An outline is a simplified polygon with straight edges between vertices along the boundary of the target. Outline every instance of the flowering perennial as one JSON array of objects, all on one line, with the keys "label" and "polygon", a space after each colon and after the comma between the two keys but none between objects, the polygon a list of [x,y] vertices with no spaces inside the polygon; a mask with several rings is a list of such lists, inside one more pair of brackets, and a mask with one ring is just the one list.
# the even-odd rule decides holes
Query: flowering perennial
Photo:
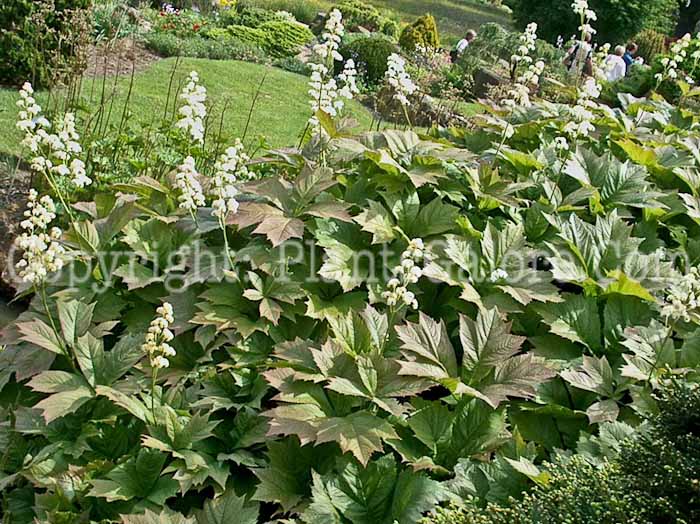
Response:
[{"label": "flowering perennial", "polygon": [[489,277],[489,280],[493,283],[497,283],[497,282],[506,280],[509,278],[509,274],[504,270],[500,268],[498,268],[492,272]]},{"label": "flowering perennial", "polygon": [[598,108],[598,104],[593,100],[600,96],[601,90],[600,84],[592,77],[588,77],[579,90],[579,96],[576,104],[571,110],[572,119],[564,128],[564,132],[568,134],[574,140],[580,138],[589,136],[595,129],[593,122],[595,116],[592,110]]},{"label": "flowering perennial", "polygon": [[55,133],[51,133],[51,123],[41,115],[42,109],[36,102],[33,89],[30,83],[25,83],[19,92],[21,98],[16,102],[19,109],[16,127],[25,134],[21,144],[27,148],[35,155],[31,161],[31,167],[36,172],[50,176],[70,177],[73,184],[80,188],[84,188],[93,182],[87,175],[84,162],[76,156],[82,153],[82,148],[79,142],[80,138],[75,126],[75,115],[71,113],[66,113],[55,122]]},{"label": "flowering perennial", "polygon": [[423,274],[423,269],[417,264],[423,264],[430,261],[430,255],[427,251],[422,239],[417,238],[410,240],[408,247],[401,255],[401,264],[392,270],[394,276],[387,284],[388,290],[382,293],[382,297],[386,300],[387,305],[392,306],[408,306],[414,309],[418,309],[418,303],[415,294],[407,289],[409,285],[417,283]]},{"label": "flowering perennial", "polygon": [[342,87],[338,92],[339,97],[351,100],[360,92],[357,83],[357,72],[354,60],[348,59],[344,65],[344,69],[338,76],[338,80],[342,83]]},{"label": "flowering perennial", "polygon": [[180,97],[186,103],[178,110],[181,117],[176,124],[177,128],[183,129],[189,133],[193,140],[202,143],[204,140],[205,129],[204,120],[206,116],[206,88],[199,84],[199,77],[197,72],[192,71],[189,76],[189,83],[184,87]]},{"label": "flowering perennial", "polygon": [[412,80],[410,76],[405,70],[406,61],[399,54],[393,53],[388,57],[387,63],[388,67],[386,74],[387,83],[394,89],[394,99],[398,100],[404,107],[410,105],[408,97],[414,94],[418,89],[416,85]]},{"label": "flowering perennial", "polygon": [[212,215],[223,221],[229,213],[237,213],[239,204],[235,197],[239,194],[235,184],[238,178],[248,179],[248,171],[246,165],[250,158],[245,154],[243,146],[240,140],[236,140],[235,145],[227,149],[215,166],[215,173],[213,177],[212,192],[214,199],[212,203]]},{"label": "flowering perennial", "polygon": [[143,351],[148,355],[151,367],[155,369],[161,369],[169,367],[170,363],[167,357],[174,357],[176,353],[175,349],[168,343],[173,340],[174,335],[169,328],[174,321],[173,310],[171,303],[164,302],[156,311],[158,316],[152,321],[149,327],[145,342],[142,346]]},{"label": "flowering perennial", "polygon": [[687,49],[691,42],[691,36],[688,32],[684,37],[677,41],[671,48],[671,57],[664,57],[661,61],[662,66],[664,67],[663,71],[656,74],[655,78],[659,84],[665,80],[676,80],[679,75],[678,68],[687,59]]},{"label": "flowering perennial", "polygon": [[593,35],[597,32],[590,24],[592,22],[597,20],[596,12],[589,8],[588,0],[574,0],[572,7],[575,13],[579,15],[581,20],[581,24],[579,27],[579,31]]},{"label": "flowering perennial", "polygon": [[330,14],[325,26],[324,32],[321,37],[321,42],[314,46],[313,50],[322,59],[327,60],[330,56],[335,61],[342,61],[343,57],[338,51],[343,36],[345,32],[342,20],[342,14],[338,9],[334,9]]},{"label": "flowering perennial", "polygon": [[528,68],[516,78],[516,81],[508,92],[508,98],[503,101],[503,105],[512,109],[519,105],[526,107],[531,106],[530,99],[530,92],[531,86],[537,86],[545,67],[544,62],[540,60],[534,63],[530,54],[536,47],[537,34],[536,32],[538,27],[536,23],[532,23],[527,26],[526,30],[520,37],[521,44],[514,55],[512,55],[511,60],[514,70],[517,70],[519,64],[524,63],[529,64]]},{"label": "flowering perennial", "polygon": [[181,193],[178,199],[180,203],[179,207],[187,210],[193,213],[200,207],[205,206],[205,200],[201,185],[198,179],[198,174],[196,170],[194,157],[188,156],[179,167],[176,177],[176,184]]},{"label": "flowering perennial", "polygon": [[24,232],[15,240],[15,244],[24,251],[22,258],[16,265],[20,276],[25,283],[38,284],[43,282],[48,274],[59,270],[63,267],[65,250],[58,242],[62,234],[60,229],[55,227],[49,229],[49,225],[56,217],[56,210],[54,202],[48,195],[38,198],[38,194],[33,188],[29,194],[27,208],[24,214],[25,218],[20,225]]},{"label": "flowering perennial", "polygon": [[661,308],[661,312],[663,316],[673,321],[682,320],[686,322],[695,322],[700,323],[700,267],[692,267],[689,273],[683,276],[678,282],[671,285],[664,302]]}]

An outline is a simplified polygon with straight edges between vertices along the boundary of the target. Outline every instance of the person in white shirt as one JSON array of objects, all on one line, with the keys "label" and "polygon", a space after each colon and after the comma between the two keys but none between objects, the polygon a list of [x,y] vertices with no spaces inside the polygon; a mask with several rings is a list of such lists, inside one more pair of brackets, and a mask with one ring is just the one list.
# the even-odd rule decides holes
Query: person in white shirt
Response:
[{"label": "person in white shirt", "polygon": [[609,54],[605,61],[605,76],[608,82],[614,82],[622,78],[626,75],[627,65],[624,59],[625,50],[625,46],[617,46],[614,51],[614,54]]},{"label": "person in white shirt", "polygon": [[477,37],[477,32],[470,30],[466,33],[465,37],[458,42],[455,49],[458,56],[462,54],[468,47]]}]

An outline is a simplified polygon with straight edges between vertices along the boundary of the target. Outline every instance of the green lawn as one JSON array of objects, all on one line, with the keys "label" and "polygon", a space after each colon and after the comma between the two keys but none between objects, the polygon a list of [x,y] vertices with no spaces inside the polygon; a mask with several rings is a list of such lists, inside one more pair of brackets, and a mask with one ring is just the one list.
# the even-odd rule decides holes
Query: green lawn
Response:
[{"label": "green lawn", "polygon": [[495,22],[507,27],[511,27],[511,19],[508,14],[496,8],[490,6],[479,4],[471,0],[370,0],[370,2],[380,8],[391,10],[397,14],[403,22],[411,22],[416,18],[427,13],[432,14],[436,19],[443,43],[451,45],[463,37],[468,29],[477,29],[483,24],[490,22]]},{"label": "green lawn", "polygon": [[[224,133],[230,137],[241,136],[245,128],[254,95],[264,75],[267,75],[254,108],[247,136],[249,140],[263,133],[273,147],[283,147],[295,144],[309,117],[307,78],[275,68],[249,63],[234,61],[216,61],[200,59],[182,59],[176,74],[176,82],[182,80],[191,70],[196,70],[208,91],[209,101],[214,104],[212,119],[218,128],[220,111],[226,102],[227,108],[224,120]],[[167,98],[168,86],[175,59],[166,59],[156,63],[147,70],[136,75],[130,106],[134,118],[141,122],[148,123],[157,115],[162,115]],[[15,128],[17,91],[1,89],[0,97],[0,154],[16,155],[19,150],[20,135]],[[118,79],[111,119],[118,126],[129,85],[129,77]],[[371,114],[358,103],[352,102],[349,107],[349,113],[358,120],[362,129],[367,129],[371,121]],[[83,85],[84,98],[87,106],[92,107],[99,103],[100,85],[91,86],[91,80],[86,80]],[[39,103],[45,102],[45,95],[39,94]],[[108,94],[112,88],[111,80],[107,86]],[[89,97],[91,89],[93,93],[92,103]]]}]

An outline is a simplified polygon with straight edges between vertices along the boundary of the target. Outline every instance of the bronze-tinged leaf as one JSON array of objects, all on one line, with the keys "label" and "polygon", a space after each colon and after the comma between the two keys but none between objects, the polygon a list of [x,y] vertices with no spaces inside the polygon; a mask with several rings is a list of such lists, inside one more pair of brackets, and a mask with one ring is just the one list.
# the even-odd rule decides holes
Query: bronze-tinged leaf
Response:
[{"label": "bronze-tinged leaf", "polygon": [[304,214],[306,214],[320,218],[332,218],[346,222],[352,222],[353,218],[348,211],[348,206],[336,201],[321,201],[310,205],[304,210]]},{"label": "bronze-tinged leaf", "polygon": [[256,202],[241,202],[237,213],[229,215],[227,222],[230,225],[236,225],[242,229],[252,225],[258,224],[269,217],[279,217],[283,216],[282,211],[268,204]]},{"label": "bronze-tinged leaf", "polygon": [[337,417],[325,419],[321,422],[318,429],[317,444],[328,442],[338,442],[343,452],[351,452],[360,462],[363,466],[367,465],[373,453],[377,451],[383,451],[382,440],[399,438],[397,434],[389,423],[385,420],[366,412],[359,412],[343,417]]},{"label": "bronze-tinged leaf", "polygon": [[265,234],[275,248],[290,238],[303,238],[304,229],[305,227],[304,222],[298,219],[281,216],[269,216],[263,220],[253,232],[257,234]]}]

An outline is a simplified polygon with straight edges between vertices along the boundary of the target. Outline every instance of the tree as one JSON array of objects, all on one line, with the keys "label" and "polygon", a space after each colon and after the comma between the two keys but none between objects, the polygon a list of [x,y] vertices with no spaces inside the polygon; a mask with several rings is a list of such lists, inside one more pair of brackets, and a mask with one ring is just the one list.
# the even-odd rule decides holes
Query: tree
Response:
[{"label": "tree", "polygon": [[[653,29],[668,35],[675,30],[679,8],[678,0],[627,0],[623,2],[616,0],[590,0],[590,6],[597,14],[597,20],[593,25],[597,29],[596,40],[602,43],[607,42],[614,44],[623,43],[643,29]],[[578,33],[579,20],[571,8],[571,0],[509,0],[517,25],[523,28],[530,22],[537,22],[539,27],[538,33],[541,38],[553,42],[560,35],[566,38]]]}]

